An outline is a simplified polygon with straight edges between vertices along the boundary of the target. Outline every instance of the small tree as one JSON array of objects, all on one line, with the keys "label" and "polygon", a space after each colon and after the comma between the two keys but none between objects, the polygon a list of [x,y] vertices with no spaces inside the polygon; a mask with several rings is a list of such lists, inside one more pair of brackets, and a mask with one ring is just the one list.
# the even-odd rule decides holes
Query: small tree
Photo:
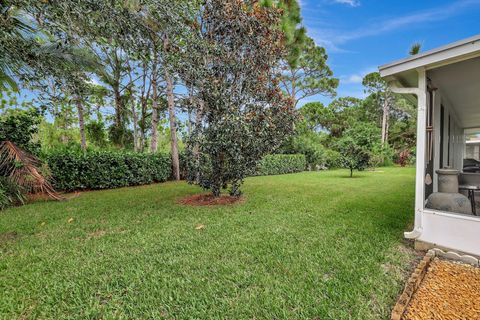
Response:
[{"label": "small tree", "polygon": [[196,120],[187,146],[188,180],[212,191],[214,196],[219,196],[222,189],[230,187],[230,195],[239,196],[243,179],[261,157],[275,149],[293,130],[293,122],[296,115],[292,100],[284,96],[278,85],[276,70],[280,61],[285,55],[284,38],[280,29],[281,11],[274,7],[263,7],[255,0],[206,0],[199,10],[192,24],[191,37],[187,42],[185,51],[178,59],[182,65],[180,73],[184,81],[194,88],[201,100],[196,110]]},{"label": "small tree", "polygon": [[342,137],[338,139],[335,145],[340,155],[340,164],[345,168],[350,169],[350,177],[353,177],[353,169],[363,170],[369,166],[374,150],[378,148],[380,145],[378,138],[378,128],[371,123],[359,122],[345,131]]},{"label": "small tree", "polygon": [[350,177],[353,177],[353,170],[363,170],[367,167],[370,160],[370,156],[367,150],[363,147],[358,144],[353,138],[349,136],[345,136],[337,141],[336,146],[340,154],[340,158],[339,161],[341,166],[350,170]]}]

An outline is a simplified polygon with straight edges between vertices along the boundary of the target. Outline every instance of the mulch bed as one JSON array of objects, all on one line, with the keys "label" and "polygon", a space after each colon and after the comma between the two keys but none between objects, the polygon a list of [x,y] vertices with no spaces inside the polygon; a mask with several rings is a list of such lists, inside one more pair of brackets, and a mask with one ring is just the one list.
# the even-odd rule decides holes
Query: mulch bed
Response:
[{"label": "mulch bed", "polygon": [[227,195],[222,195],[219,197],[215,197],[211,194],[198,194],[179,199],[178,203],[185,205],[194,206],[203,206],[226,205],[231,205],[245,201],[243,197],[234,197]]},{"label": "mulch bed", "polygon": [[415,293],[414,293],[402,318],[405,320],[426,320],[430,319],[455,320],[462,319],[469,320],[480,319],[480,268],[461,263],[442,260],[438,258],[434,258],[430,263],[424,277]]}]

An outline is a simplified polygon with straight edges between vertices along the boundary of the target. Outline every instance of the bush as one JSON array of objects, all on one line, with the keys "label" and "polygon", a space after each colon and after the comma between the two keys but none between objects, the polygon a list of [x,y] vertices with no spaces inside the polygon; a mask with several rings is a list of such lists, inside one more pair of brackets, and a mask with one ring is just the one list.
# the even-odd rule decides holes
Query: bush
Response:
[{"label": "bush", "polygon": [[37,154],[40,150],[40,145],[38,141],[35,141],[34,136],[38,135],[38,127],[42,118],[41,112],[35,108],[30,108],[28,109],[7,109],[3,112],[0,112],[0,141],[11,141],[20,148],[32,154]]},{"label": "bush", "polygon": [[301,154],[305,155],[306,161],[306,170],[313,171],[322,170],[339,166],[338,162],[339,156],[338,152],[325,146],[327,143],[328,137],[325,133],[309,132],[301,132],[290,138],[283,144],[279,150],[279,153],[286,154]]},{"label": "bush", "polygon": [[70,191],[84,189],[105,189],[161,182],[168,180],[171,174],[171,163],[170,156],[166,154],[145,154],[105,151],[90,151],[86,153],[63,151],[60,152],[56,151],[43,156],[50,168],[53,178],[54,187],[59,190]]},{"label": "bush", "polygon": [[256,175],[276,175],[283,174],[300,172],[306,170],[306,159],[305,155],[301,154],[274,154],[272,155],[267,155],[258,163]]},{"label": "bush", "polygon": [[0,211],[8,207],[19,204],[23,204],[25,200],[24,192],[20,187],[5,177],[0,176]]},{"label": "bush", "polygon": [[327,169],[341,167],[340,159],[341,157],[340,153],[338,151],[330,149],[326,149],[325,152],[325,156],[326,162],[325,162]]},{"label": "bush", "polygon": [[387,144],[386,143],[383,147],[379,144],[375,144],[370,151],[370,158],[369,165],[374,168],[379,167],[385,167],[393,165],[393,160],[395,153],[395,151]]}]

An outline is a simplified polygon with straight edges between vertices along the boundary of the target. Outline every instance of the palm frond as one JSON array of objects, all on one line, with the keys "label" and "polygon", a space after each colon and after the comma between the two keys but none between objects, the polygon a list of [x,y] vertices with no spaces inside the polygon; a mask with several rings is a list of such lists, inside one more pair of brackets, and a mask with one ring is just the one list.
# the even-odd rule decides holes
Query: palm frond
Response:
[{"label": "palm frond", "polygon": [[19,89],[17,84],[15,80],[5,72],[3,71],[1,67],[0,68],[0,91],[4,91],[10,89],[16,92],[18,92]]},{"label": "palm frond", "polygon": [[61,200],[62,198],[54,189],[49,181],[41,172],[41,162],[34,156],[22,150],[13,143],[9,141],[2,141],[0,144],[0,171],[14,183],[25,189],[27,192],[36,193],[42,193],[46,194],[51,198],[57,200]]},{"label": "palm frond", "polygon": [[34,32],[34,29],[25,16],[24,12],[17,7],[9,5],[4,4],[0,4],[0,24],[7,34],[18,37],[23,37],[24,35],[28,35]]},{"label": "palm frond", "polygon": [[411,55],[415,55],[419,53],[420,53],[422,45],[420,42],[417,42],[411,45],[413,46],[410,47],[409,54]]}]

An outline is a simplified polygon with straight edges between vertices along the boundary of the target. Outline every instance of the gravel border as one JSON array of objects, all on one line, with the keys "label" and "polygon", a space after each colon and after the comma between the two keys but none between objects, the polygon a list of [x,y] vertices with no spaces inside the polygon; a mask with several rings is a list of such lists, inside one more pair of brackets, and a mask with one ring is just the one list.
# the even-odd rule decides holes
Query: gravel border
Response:
[{"label": "gravel border", "polygon": [[404,289],[392,311],[390,320],[401,320],[410,302],[413,295],[419,287],[424,277],[433,258],[437,257],[454,261],[458,261],[478,267],[480,267],[480,260],[470,255],[461,255],[455,252],[450,251],[446,252],[440,249],[430,249],[419,263],[407,282]]},{"label": "gravel border", "polygon": [[425,275],[432,260],[435,256],[434,252],[430,250],[419,263],[407,282],[404,289],[391,313],[391,320],[401,320],[404,313],[413,295],[418,288]]}]

